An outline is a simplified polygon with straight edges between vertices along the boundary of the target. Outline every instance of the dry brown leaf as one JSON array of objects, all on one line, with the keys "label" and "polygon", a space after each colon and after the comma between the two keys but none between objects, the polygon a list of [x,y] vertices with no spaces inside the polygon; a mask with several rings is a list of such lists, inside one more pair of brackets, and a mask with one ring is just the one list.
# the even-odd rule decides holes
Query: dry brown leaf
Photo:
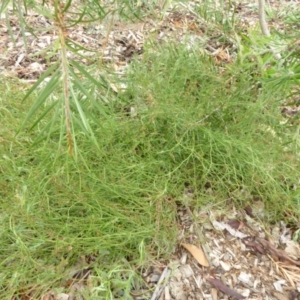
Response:
[{"label": "dry brown leaf", "polygon": [[238,220],[235,219],[231,219],[233,220],[230,220],[227,222],[229,226],[230,225],[233,229],[238,230],[239,230],[244,227],[244,223]]},{"label": "dry brown leaf", "polygon": [[247,215],[251,217],[251,218],[255,218],[254,214],[253,213],[252,209],[250,205],[247,205],[244,209]]},{"label": "dry brown leaf", "polygon": [[282,260],[280,261],[286,261],[299,267],[300,267],[300,262],[293,259],[289,257],[287,253],[284,250],[275,248],[271,243],[261,238],[258,238],[257,236],[256,241],[257,241],[263,246],[266,251],[268,251],[275,261],[277,257],[278,258]]},{"label": "dry brown leaf", "polygon": [[258,243],[253,240],[253,238],[249,237],[248,238],[242,239],[242,241],[247,247],[252,248],[255,253],[259,252],[261,254],[265,254],[265,251],[263,247]]},{"label": "dry brown leaf", "polygon": [[231,289],[225,285],[219,280],[214,278],[208,278],[207,280],[214,286],[220,290],[223,293],[235,299],[245,299],[245,297],[235,291]]},{"label": "dry brown leaf", "polygon": [[202,249],[197,247],[196,246],[191,244],[187,244],[183,243],[184,244],[180,244],[187,250],[188,250],[197,261],[200,264],[205,267],[208,267],[209,265],[209,264],[205,255]]}]

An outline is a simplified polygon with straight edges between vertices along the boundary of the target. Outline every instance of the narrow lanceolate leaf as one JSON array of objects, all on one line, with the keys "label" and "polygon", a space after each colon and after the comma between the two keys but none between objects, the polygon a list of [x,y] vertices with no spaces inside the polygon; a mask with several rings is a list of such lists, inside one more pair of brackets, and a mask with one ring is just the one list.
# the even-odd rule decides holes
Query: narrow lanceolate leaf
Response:
[{"label": "narrow lanceolate leaf", "polygon": [[45,78],[49,77],[54,71],[55,70],[57,69],[59,62],[57,62],[47,69],[47,70],[36,82],[29,90],[23,99],[23,103],[35,90],[36,92],[37,87],[45,80]]},{"label": "narrow lanceolate leaf", "polygon": [[205,255],[202,249],[190,244],[180,244],[187,250],[188,250],[197,261],[200,264],[205,267],[208,267],[209,265],[209,264]]},{"label": "narrow lanceolate leaf", "polygon": [[62,11],[62,14],[66,12],[67,12],[67,11],[71,5],[72,1],[73,0],[68,0],[64,7]]},{"label": "narrow lanceolate leaf", "polygon": [[5,13],[11,1],[9,0],[2,0],[2,3],[0,7],[0,14],[1,14]]},{"label": "narrow lanceolate leaf", "polygon": [[111,117],[106,112],[104,108],[99,105],[97,105],[97,101],[87,90],[82,84],[80,80],[74,72],[70,69],[70,72],[72,76],[72,80],[73,79],[76,86],[86,97],[95,107],[97,107],[103,116],[107,118],[105,119],[110,119]]},{"label": "narrow lanceolate leaf", "polygon": [[67,50],[68,50],[77,55],[80,57],[85,58],[86,60],[86,55],[84,54],[79,53],[79,50],[83,50],[87,52],[95,53],[95,50],[90,49],[81,45],[81,44],[74,42],[76,41],[71,40],[67,40],[66,42],[66,46]]},{"label": "narrow lanceolate leaf", "polygon": [[101,79],[104,81],[104,84],[94,78],[90,73],[86,71],[86,67],[85,67],[81,65],[77,62],[75,60],[71,60],[71,64],[83,75],[91,82],[96,86],[98,86],[100,85],[105,88],[108,88],[108,84],[104,78]]},{"label": "narrow lanceolate leaf", "polygon": [[57,71],[52,75],[52,77],[50,80],[39,95],[36,101],[32,106],[29,111],[20,128],[17,133],[17,134],[24,128],[26,124],[33,116],[38,109],[44,104],[47,99],[53,92],[57,87],[60,78],[59,74],[59,70],[55,70]]},{"label": "narrow lanceolate leaf", "polygon": [[90,128],[88,119],[85,114],[83,109],[79,101],[78,100],[77,95],[75,94],[73,89],[71,87],[72,99],[74,101],[77,111],[78,112],[82,123],[86,131],[89,132],[91,131],[91,128]]},{"label": "narrow lanceolate leaf", "polygon": [[218,289],[223,293],[235,299],[245,299],[245,297],[240,294],[234,290],[233,290],[225,285],[219,280],[214,278],[208,278],[207,280],[214,286]]},{"label": "narrow lanceolate leaf", "polygon": [[54,128],[54,123],[58,120],[59,110],[57,109],[50,121],[45,125],[42,126],[37,135],[30,146],[30,148],[34,148],[36,145],[45,140],[49,140],[52,135],[56,132],[60,132],[58,128]]},{"label": "narrow lanceolate leaf", "polygon": [[43,118],[44,120],[44,118],[54,107],[55,106],[58,104],[58,101],[53,101],[53,102],[42,114],[38,116],[37,120],[31,125],[30,130],[32,130]]},{"label": "narrow lanceolate leaf", "polygon": [[[72,100],[73,100],[80,118],[81,123],[86,132],[87,133],[88,133],[93,141],[97,148],[99,148],[99,146],[96,139],[93,131],[90,125],[90,121],[88,117],[84,108],[78,99],[76,94],[74,91],[73,86],[71,86],[70,90],[72,94]],[[79,80],[74,73],[74,84],[87,98],[87,99],[91,100],[93,98],[92,97],[86,90],[82,85]]]}]

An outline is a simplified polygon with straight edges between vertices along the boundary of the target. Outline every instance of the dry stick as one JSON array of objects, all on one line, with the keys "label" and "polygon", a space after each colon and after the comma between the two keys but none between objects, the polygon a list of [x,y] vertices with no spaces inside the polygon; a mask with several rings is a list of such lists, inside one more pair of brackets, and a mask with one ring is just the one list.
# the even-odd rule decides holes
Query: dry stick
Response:
[{"label": "dry stick", "polygon": [[[62,3],[58,2],[56,5],[53,1],[53,5],[57,11],[54,16],[56,25],[58,27],[60,48],[61,57],[62,73],[63,86],[64,100],[65,122],[68,146],[69,150],[69,155],[72,156],[73,154],[73,144],[72,127],[71,112],[69,98],[69,92],[70,86],[69,88],[70,80],[68,74],[69,74],[68,65],[67,50],[66,46],[67,34],[65,24],[65,20],[64,7]],[[57,5],[57,8],[54,6]]]},{"label": "dry stick", "polygon": [[[270,36],[270,32],[268,26],[268,25],[265,18],[265,0],[258,0],[258,11],[260,27],[261,27],[262,34],[269,37]],[[281,57],[280,53],[274,53],[275,52],[273,48],[272,50],[272,47],[270,47],[271,49],[274,54],[274,58],[278,59],[282,58]]]},{"label": "dry stick", "polygon": [[161,275],[161,276],[157,284],[154,292],[150,300],[158,300],[161,295],[167,283],[166,280],[164,283],[164,279],[165,279],[170,275],[171,271],[168,267],[166,267]]},{"label": "dry stick", "polygon": [[258,0],[258,7],[259,21],[262,33],[264,34],[262,35],[270,36],[270,32],[268,28],[268,25],[265,18],[265,0]]},{"label": "dry stick", "polygon": [[103,59],[105,50],[109,41],[109,36],[111,32],[112,27],[114,22],[114,15],[112,15],[112,17],[109,23],[108,30],[107,28],[107,33],[106,37],[102,46],[102,51],[98,64],[98,68],[100,69],[103,63]]}]

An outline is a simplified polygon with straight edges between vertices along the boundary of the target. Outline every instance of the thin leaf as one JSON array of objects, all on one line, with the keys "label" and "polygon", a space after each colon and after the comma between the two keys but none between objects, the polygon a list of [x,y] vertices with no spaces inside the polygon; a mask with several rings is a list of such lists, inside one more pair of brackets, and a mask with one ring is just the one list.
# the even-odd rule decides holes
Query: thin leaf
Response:
[{"label": "thin leaf", "polygon": [[108,115],[103,108],[98,104],[97,106],[97,102],[94,98],[86,89],[82,84],[81,82],[77,76],[74,72],[74,71],[70,69],[70,73],[71,73],[73,77],[75,82],[76,82],[76,87],[86,96],[89,101],[95,105],[99,110],[106,118],[106,119],[110,120],[111,118],[111,116],[108,116]]},{"label": "thin leaf", "polygon": [[46,100],[52,93],[55,89],[59,80],[60,77],[58,75],[58,69],[56,72],[47,84],[40,95],[38,97],[36,101],[32,106],[29,111],[21,125],[19,131],[18,129],[17,134],[23,129],[25,125],[28,121],[34,114],[42,105]]},{"label": "thin leaf", "polygon": [[59,114],[59,109],[57,109],[55,113],[51,119],[42,129],[39,134],[35,139],[32,144],[31,147],[34,148],[34,146],[38,144],[44,140],[49,140],[50,136],[54,135],[52,134],[59,131],[59,128],[55,129],[53,129],[53,127],[55,123],[58,118]]},{"label": "thin leaf", "polygon": [[[75,93],[74,92],[73,88],[71,86],[71,90],[74,102],[75,102],[76,108],[78,112],[82,123],[85,129],[88,133],[92,139],[96,147],[99,149],[99,146],[97,140],[91,127],[90,126],[89,121],[85,114],[81,104],[79,102]],[[81,84],[76,76],[74,78],[76,85],[77,86],[81,85]],[[87,93],[86,96],[88,96],[92,97]],[[83,86],[82,87],[84,90]]]},{"label": "thin leaf", "polygon": [[[71,24],[67,26],[66,27],[66,28],[70,28],[75,26],[80,23],[82,23],[82,21],[86,14],[86,8],[84,8],[82,12],[82,13],[79,14],[79,19],[73,22],[70,22]],[[78,15],[77,13],[76,15]]]},{"label": "thin leaf", "polygon": [[84,125],[85,130],[88,132],[92,131],[91,130],[88,119],[86,117],[81,105],[78,100],[76,95],[75,94],[73,89],[71,89],[72,94],[74,102],[76,106],[76,108],[78,112],[83,125]]},{"label": "thin leaf", "polygon": [[90,49],[87,48],[79,44],[72,40],[68,39],[67,41],[66,39],[66,46],[67,50],[68,50],[74,53],[80,57],[87,59],[87,56],[78,52],[78,51],[83,50],[87,52],[97,53],[96,52],[96,50]]},{"label": "thin leaf", "polygon": [[22,7],[22,5],[21,0],[18,0],[17,10],[18,12],[20,29],[25,48],[27,50],[28,50],[27,37],[26,39],[25,31],[26,21],[23,16]]},{"label": "thin leaf", "polygon": [[12,0],[2,0],[2,3],[0,9],[0,15],[1,15],[6,12],[7,9],[11,1]]},{"label": "thin leaf", "polygon": [[67,13],[68,8],[71,6],[72,0],[68,0],[66,4],[65,5],[64,10],[63,8],[62,13],[63,15],[66,11]]},{"label": "thin leaf", "polygon": [[8,11],[5,11],[5,17],[7,29],[9,33],[12,43],[13,41],[14,47],[16,47],[16,39],[13,32],[11,25],[10,18]]},{"label": "thin leaf", "polygon": [[82,74],[90,81],[96,86],[98,86],[100,85],[107,89],[108,87],[107,81],[102,77],[101,78],[104,82],[104,84],[99,81],[98,81],[86,71],[85,67],[82,66],[77,62],[73,60],[71,60],[72,65],[76,67],[80,72]]},{"label": "thin leaf", "polygon": [[46,61],[48,61],[57,54],[59,46],[59,41],[57,40],[55,41],[41,50],[34,53],[28,55],[30,58],[43,56],[44,57]]},{"label": "thin leaf", "polygon": [[229,296],[239,300],[240,299],[245,299],[245,297],[235,291],[231,289],[225,285],[219,280],[214,278],[208,278],[207,281],[208,281],[218,289],[225,294]]},{"label": "thin leaf", "polygon": [[38,118],[32,125],[30,128],[31,131],[46,115],[52,110],[54,106],[58,104],[58,101],[54,101],[53,104],[48,107]]},{"label": "thin leaf", "polygon": [[46,71],[36,82],[29,90],[25,96],[22,101],[24,102],[32,93],[32,92],[36,91],[37,88],[44,80],[46,78],[58,67],[59,62],[57,62],[54,64],[46,70]]}]

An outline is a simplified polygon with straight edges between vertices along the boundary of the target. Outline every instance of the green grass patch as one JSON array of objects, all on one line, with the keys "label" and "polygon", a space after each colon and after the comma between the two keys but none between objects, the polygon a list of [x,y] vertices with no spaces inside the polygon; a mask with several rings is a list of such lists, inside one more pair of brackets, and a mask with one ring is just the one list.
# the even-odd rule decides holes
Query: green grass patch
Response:
[{"label": "green grass patch", "polygon": [[253,59],[217,67],[213,60],[197,51],[187,51],[184,46],[154,46],[146,50],[142,60],[133,62],[124,79],[127,85],[127,90],[119,95],[107,106],[111,119],[103,119],[101,128],[97,128],[92,124],[101,151],[97,150],[83,132],[76,130],[79,153],[77,160],[67,156],[67,149],[62,146],[58,147],[59,139],[54,137],[30,148],[33,138],[40,130],[38,126],[32,131],[25,131],[15,138],[15,134],[34,99],[24,104],[20,101],[24,95],[18,83],[10,82],[0,85],[2,126],[0,130],[1,188],[1,271],[1,298],[8,299],[24,290],[30,290],[38,297],[50,288],[62,289],[72,267],[84,268],[89,265],[93,267],[93,287],[87,292],[86,299],[115,299],[118,291],[122,299],[129,299],[130,286],[139,284],[137,270],[155,258],[169,256],[176,242],[176,206],[184,200],[184,189],[187,185],[195,190],[195,198],[188,204],[193,207],[209,206],[224,209],[228,203],[240,207],[258,197],[266,203],[269,220],[273,221],[285,218],[287,212],[298,218],[300,209],[292,186],[299,181],[298,161],[294,157],[293,136],[294,128],[281,125],[282,117],[279,107],[282,94],[273,94],[268,83],[261,79],[261,71]]}]

